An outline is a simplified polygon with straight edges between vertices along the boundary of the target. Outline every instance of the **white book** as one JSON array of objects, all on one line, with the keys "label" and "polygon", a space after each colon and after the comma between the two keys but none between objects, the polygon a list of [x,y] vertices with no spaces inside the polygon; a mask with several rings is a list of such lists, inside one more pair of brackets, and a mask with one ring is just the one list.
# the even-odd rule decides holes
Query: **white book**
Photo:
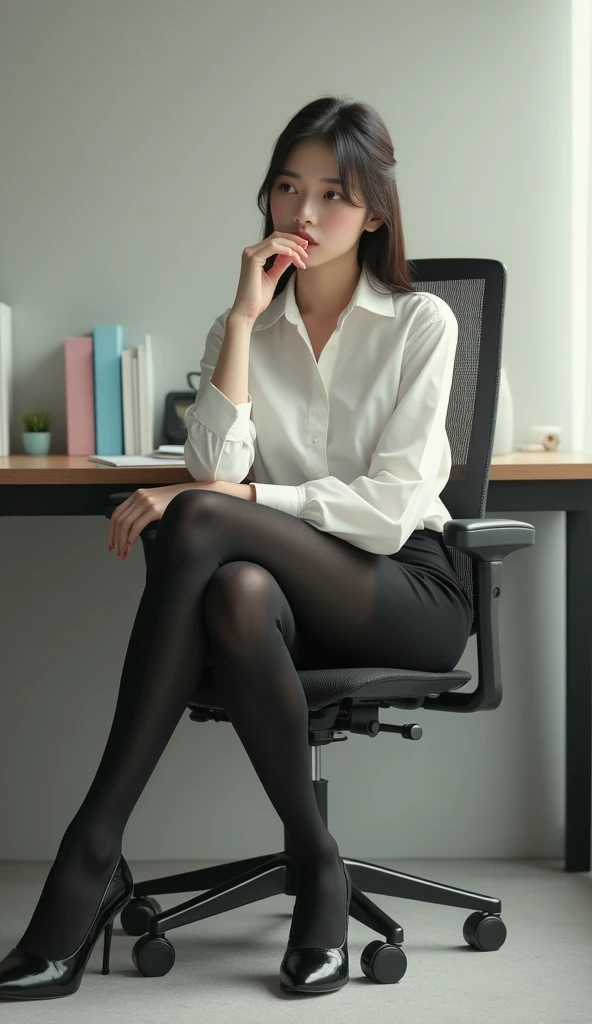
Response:
[{"label": "white book", "polygon": [[10,454],[10,425],[12,406],[13,380],[12,314],[11,306],[0,302],[0,456],[6,456]]},{"label": "white book", "polygon": [[[122,389],[124,436],[124,447],[126,456],[145,454],[151,457],[154,438],[154,395],[151,338],[147,334],[145,345],[122,351]],[[125,466],[131,463],[120,463]]]},{"label": "white book", "polygon": [[184,463],[184,445],[165,444],[161,444],[158,449],[157,449],[151,453],[151,457],[166,458],[175,458]]},{"label": "white book", "polygon": [[135,434],[133,399],[133,385],[132,381],[133,365],[133,349],[124,349],[121,356],[122,382],[123,418],[124,440],[124,448],[125,454],[132,454],[136,452],[134,432]]},{"label": "white book", "polygon": [[139,404],[140,434],[140,453],[148,455],[154,449],[154,392],[152,346],[151,337],[146,334],[144,346],[138,346],[138,382]]},{"label": "white book", "polygon": [[133,447],[130,452],[140,454],[139,400],[138,391],[138,348],[132,348],[132,401],[133,423]]}]

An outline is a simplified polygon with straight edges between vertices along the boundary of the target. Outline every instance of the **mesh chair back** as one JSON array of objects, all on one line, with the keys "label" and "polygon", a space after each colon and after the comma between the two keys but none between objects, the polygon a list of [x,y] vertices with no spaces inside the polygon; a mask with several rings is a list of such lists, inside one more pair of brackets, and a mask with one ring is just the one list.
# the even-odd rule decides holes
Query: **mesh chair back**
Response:
[{"label": "mesh chair back", "polygon": [[[506,268],[501,262],[489,259],[451,258],[408,261],[415,289],[438,294],[450,307],[458,320],[458,341],[446,425],[451,451],[452,464],[450,478],[440,496],[452,518],[484,518],[496,421],[502,356],[502,335],[506,282]],[[449,552],[458,576],[473,608],[472,636],[476,631],[473,569],[475,562],[463,552],[450,547]]]}]

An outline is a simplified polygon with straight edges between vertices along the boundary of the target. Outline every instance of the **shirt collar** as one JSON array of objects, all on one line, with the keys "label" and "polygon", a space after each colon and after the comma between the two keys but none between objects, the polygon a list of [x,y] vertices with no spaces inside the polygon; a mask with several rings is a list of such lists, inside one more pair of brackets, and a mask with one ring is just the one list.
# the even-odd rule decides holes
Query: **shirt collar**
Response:
[{"label": "shirt collar", "polygon": [[[392,291],[379,291],[372,283],[365,263],[362,268],[358,282],[347,309],[343,311],[343,317],[357,305],[380,315],[396,317]],[[254,332],[273,325],[283,313],[291,323],[297,323],[302,319],[295,298],[295,284],[296,274],[292,273],[283,291],[272,300],[268,307],[258,317],[253,327]]]}]

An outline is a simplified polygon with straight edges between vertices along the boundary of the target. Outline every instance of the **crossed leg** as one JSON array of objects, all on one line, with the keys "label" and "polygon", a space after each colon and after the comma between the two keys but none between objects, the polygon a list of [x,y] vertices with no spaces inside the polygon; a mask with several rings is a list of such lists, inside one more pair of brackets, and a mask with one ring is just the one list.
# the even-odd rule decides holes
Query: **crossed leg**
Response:
[{"label": "crossed leg", "polygon": [[284,512],[217,492],[197,489],[180,492],[164,511],[149,560],[145,584],[127,649],[113,721],[101,762],[85,799],[66,831],[30,923],[18,946],[53,960],[70,956],[85,935],[121,850],[124,826],[195,691],[208,652],[227,712],[269,797],[288,830],[299,872],[299,885],[289,942],[293,945],[335,946],[343,942],[345,918],[345,882],[336,845],[319,814],[310,774],[307,701],[296,669],[307,664],[396,666],[442,672],[454,666],[464,649],[466,625],[458,603],[444,586],[397,560],[365,551]]}]

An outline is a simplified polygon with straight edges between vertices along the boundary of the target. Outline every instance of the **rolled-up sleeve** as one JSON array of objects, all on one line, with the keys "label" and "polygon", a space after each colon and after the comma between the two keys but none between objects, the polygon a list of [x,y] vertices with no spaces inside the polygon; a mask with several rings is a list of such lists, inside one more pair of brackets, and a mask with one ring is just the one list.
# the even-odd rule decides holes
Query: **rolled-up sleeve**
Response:
[{"label": "rolled-up sleeve", "polygon": [[450,449],[445,427],[458,337],[458,325],[454,313],[435,313],[408,339],[403,357],[395,408],[380,436],[366,474],[357,477],[348,484],[333,475],[292,486],[254,483],[257,501],[290,513],[361,548],[377,553],[392,554],[402,548],[435,498],[441,493],[451,472]]},{"label": "rolled-up sleeve", "polygon": [[184,445],[184,456],[187,469],[196,481],[225,480],[231,482],[240,482],[245,478],[254,460],[255,452],[256,428],[251,419],[252,398],[249,393],[247,402],[235,404],[226,397],[211,381],[223,342],[229,309],[217,318],[207,334],[204,353],[200,365],[200,380],[195,402],[185,411],[184,420],[187,430],[187,438]]}]

